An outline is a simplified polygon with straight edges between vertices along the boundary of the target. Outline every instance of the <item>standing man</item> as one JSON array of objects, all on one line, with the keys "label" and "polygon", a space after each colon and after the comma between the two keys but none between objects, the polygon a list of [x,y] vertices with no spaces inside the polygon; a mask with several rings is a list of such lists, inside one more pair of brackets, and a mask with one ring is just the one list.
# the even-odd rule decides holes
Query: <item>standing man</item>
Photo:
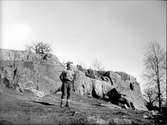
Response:
[{"label": "standing man", "polygon": [[61,90],[62,91],[61,100],[60,107],[63,107],[63,103],[65,95],[67,96],[66,103],[66,105],[64,106],[69,107],[69,101],[71,92],[71,88],[73,88],[74,91],[74,73],[72,64],[73,64],[72,62],[68,62],[66,63],[67,67],[63,72],[62,72],[60,76],[60,80],[62,81],[62,85]]}]

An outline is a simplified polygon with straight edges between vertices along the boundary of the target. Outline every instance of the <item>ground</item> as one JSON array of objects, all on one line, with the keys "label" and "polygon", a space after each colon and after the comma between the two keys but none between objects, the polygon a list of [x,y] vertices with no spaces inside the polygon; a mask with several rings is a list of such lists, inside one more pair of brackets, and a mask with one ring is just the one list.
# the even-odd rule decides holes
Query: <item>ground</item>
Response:
[{"label": "ground", "polygon": [[155,122],[151,120],[143,118],[144,111],[138,111],[123,109],[115,105],[105,102],[105,101],[89,97],[74,95],[73,93],[70,103],[70,108],[65,108],[67,107],[60,108],[60,97],[61,93],[46,96],[42,98],[39,98],[32,95],[34,94],[28,93],[22,95],[14,91],[10,91],[1,93],[0,96],[0,124],[6,124],[10,125],[15,124],[54,124],[58,125],[67,124],[136,124],[140,124],[145,125],[143,124],[148,124],[152,125],[154,123],[155,125]]}]

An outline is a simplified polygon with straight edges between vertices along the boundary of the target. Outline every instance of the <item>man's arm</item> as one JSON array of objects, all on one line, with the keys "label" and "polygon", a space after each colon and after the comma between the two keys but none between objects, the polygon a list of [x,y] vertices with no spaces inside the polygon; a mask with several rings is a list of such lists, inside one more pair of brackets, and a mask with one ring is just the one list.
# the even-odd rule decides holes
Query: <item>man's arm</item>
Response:
[{"label": "man's arm", "polygon": [[73,85],[73,91],[75,91],[74,84],[74,79],[72,83]]},{"label": "man's arm", "polygon": [[59,77],[62,82],[64,81],[64,76],[65,72],[63,70]]},{"label": "man's arm", "polygon": [[74,83],[76,79],[76,73],[74,72],[72,84],[73,88],[73,91],[75,91]]}]

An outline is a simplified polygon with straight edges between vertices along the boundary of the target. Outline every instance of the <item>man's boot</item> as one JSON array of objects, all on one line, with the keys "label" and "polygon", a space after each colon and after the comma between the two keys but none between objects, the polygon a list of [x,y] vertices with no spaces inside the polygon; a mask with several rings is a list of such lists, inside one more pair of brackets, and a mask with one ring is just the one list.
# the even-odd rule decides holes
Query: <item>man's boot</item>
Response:
[{"label": "man's boot", "polygon": [[65,99],[61,99],[60,106],[62,109],[63,105],[63,100]]},{"label": "man's boot", "polygon": [[65,107],[69,107],[69,100],[67,99]]}]

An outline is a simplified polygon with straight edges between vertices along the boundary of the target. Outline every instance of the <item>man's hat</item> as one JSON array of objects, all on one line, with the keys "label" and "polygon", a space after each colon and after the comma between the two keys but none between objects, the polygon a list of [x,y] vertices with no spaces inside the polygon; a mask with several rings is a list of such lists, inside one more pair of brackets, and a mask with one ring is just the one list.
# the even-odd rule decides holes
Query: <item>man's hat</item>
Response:
[{"label": "man's hat", "polygon": [[73,64],[73,62],[69,61],[66,63],[67,66],[71,64]]}]

